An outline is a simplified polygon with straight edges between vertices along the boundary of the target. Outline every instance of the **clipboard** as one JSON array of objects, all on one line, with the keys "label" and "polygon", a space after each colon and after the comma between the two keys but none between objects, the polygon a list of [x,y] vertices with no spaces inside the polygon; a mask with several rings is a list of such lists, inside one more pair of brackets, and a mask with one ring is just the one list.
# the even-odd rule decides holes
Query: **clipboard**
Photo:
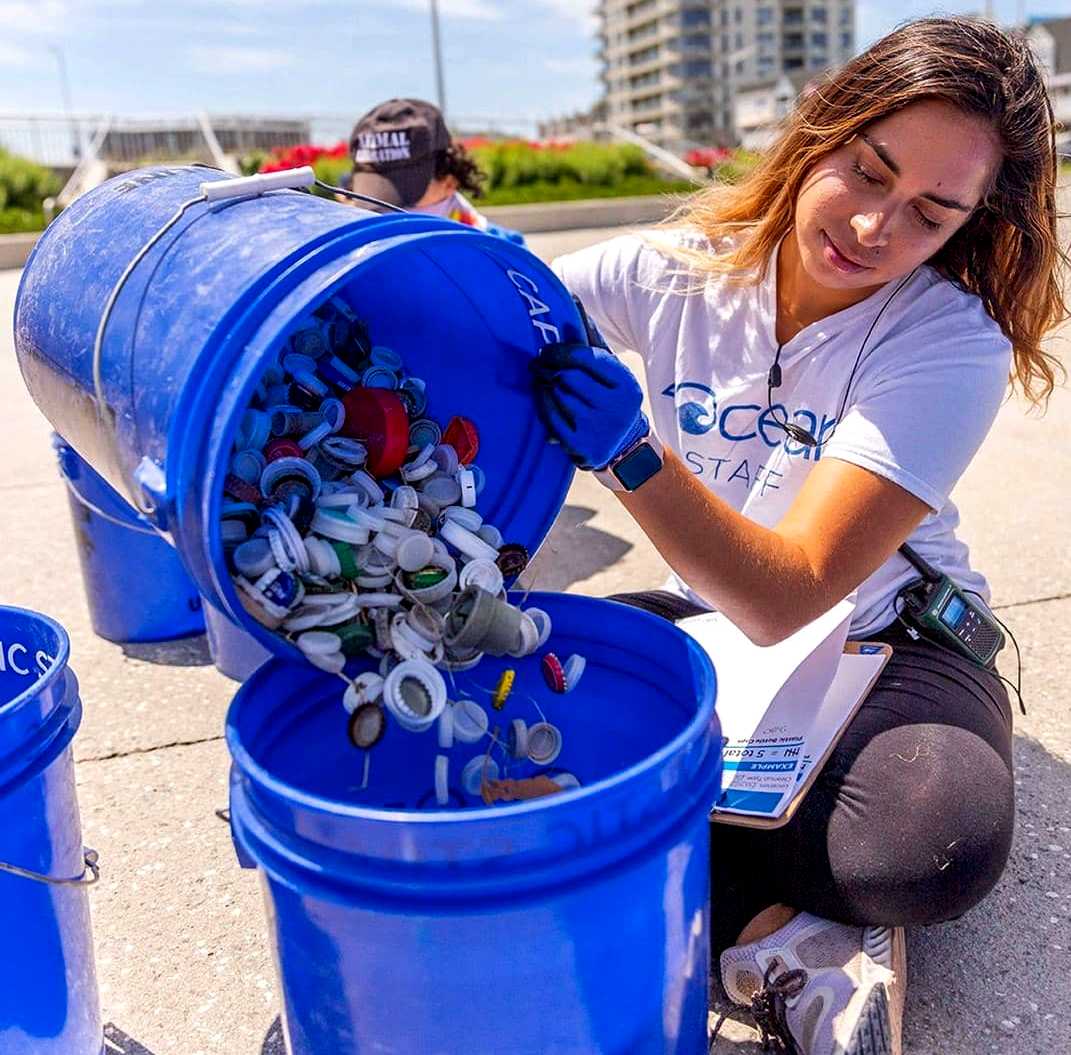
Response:
[{"label": "clipboard", "polygon": [[[790,821],[845,730],[874,686],[892,654],[892,646],[878,642],[847,641],[832,682],[819,705],[810,712],[808,722],[799,722],[798,706],[796,710],[799,750],[795,757],[799,766],[805,765],[803,772],[796,768],[797,781],[790,791],[777,794],[780,803],[790,793],[788,803],[771,810],[769,792],[740,790],[734,792],[731,782],[724,775],[722,795],[710,813],[711,821],[725,824],[770,829],[781,827]],[[763,716],[763,721],[779,703],[786,707],[784,697],[774,700]],[[783,756],[764,764],[789,765]],[[732,760],[726,760],[726,775],[732,773]],[[722,748],[729,755],[729,744]]]}]

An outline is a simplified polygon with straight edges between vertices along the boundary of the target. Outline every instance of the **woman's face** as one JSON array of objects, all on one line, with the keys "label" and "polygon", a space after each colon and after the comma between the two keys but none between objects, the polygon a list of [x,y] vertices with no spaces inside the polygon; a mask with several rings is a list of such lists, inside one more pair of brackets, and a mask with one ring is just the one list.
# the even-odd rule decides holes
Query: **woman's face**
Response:
[{"label": "woman's face", "polygon": [[814,165],[805,177],[796,205],[795,230],[802,266],[808,278],[831,293],[865,292],[905,275],[930,258],[966,222],[983,197],[1000,163],[999,147],[987,123],[940,101],[925,99],[873,123],[840,148]]}]

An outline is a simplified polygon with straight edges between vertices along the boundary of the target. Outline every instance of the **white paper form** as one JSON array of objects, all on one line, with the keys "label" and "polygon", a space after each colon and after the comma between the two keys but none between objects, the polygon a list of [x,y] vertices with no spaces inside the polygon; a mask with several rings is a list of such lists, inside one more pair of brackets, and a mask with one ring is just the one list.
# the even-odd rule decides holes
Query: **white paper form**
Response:
[{"label": "white paper form", "polygon": [[723,734],[722,794],[715,806],[720,810],[775,817],[782,813],[802,781],[838,731],[843,710],[836,702],[841,693],[829,691],[839,671],[854,605],[854,594],[780,643],[766,647],[755,645],[720,612],[683,619],[678,625],[697,640],[713,661],[717,677],[717,711]]}]

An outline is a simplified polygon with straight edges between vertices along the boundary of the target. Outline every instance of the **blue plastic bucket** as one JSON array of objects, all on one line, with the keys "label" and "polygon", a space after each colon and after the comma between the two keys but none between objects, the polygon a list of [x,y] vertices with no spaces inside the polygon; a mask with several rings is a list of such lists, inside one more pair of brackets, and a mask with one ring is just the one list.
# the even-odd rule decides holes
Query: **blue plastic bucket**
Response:
[{"label": "blue plastic bucket", "polygon": [[[460,768],[488,744],[457,744],[449,750],[451,799],[470,808],[435,808],[432,767],[440,750],[435,733],[414,736],[392,725],[370,753],[370,786],[360,792],[364,753],[349,745],[338,678],[273,660],[240,689],[228,713],[227,738],[232,755],[231,819],[240,856],[263,869],[274,953],[282,981],[285,1029],[291,1055],[428,1055],[433,1052],[527,1055],[699,1055],[706,1052],[708,960],[708,810],[719,788],[721,743],[714,711],[715,682],[708,659],[690,638],[652,615],[607,600],[535,593],[529,600],[552,616],[555,651],[587,656],[582,683],[568,695],[553,696],[544,685],[537,656],[511,661],[486,659],[469,674],[456,674],[456,693],[481,701],[504,730],[513,718],[540,721],[534,699],[563,735],[564,747],[555,765],[576,774],[583,787],[531,802],[488,807],[460,790]],[[516,670],[515,688],[502,712],[491,711],[487,693],[508,661]],[[510,776],[531,776],[539,769],[526,760]]]},{"label": "blue plastic bucket", "polygon": [[0,918],[0,929],[7,951],[0,959],[0,1051],[8,1055],[101,1055],[103,1040],[86,885],[95,875],[95,856],[83,849],[70,744],[82,720],[77,680],[68,666],[69,642],[63,627],[43,615],[17,608],[0,607]]},{"label": "blue plastic bucket", "polygon": [[[203,597],[276,653],[300,660],[298,650],[263,628],[244,611],[227,572],[219,526],[224,483],[239,422],[266,365],[277,359],[291,332],[331,296],[342,296],[367,323],[376,342],[392,347],[428,386],[428,415],[444,421],[457,414],[474,420],[484,440],[479,460],[488,480],[480,509],[509,539],[535,550],[558,513],[573,471],[562,449],[551,445],[534,409],[529,363],[543,345],[559,339],[581,339],[582,324],[571,297],[552,272],[523,247],[449,220],[419,215],[378,215],[292,190],[194,206],[134,267],[115,301],[96,363],[93,349],[104,307],[126,269],[180,206],[198,197],[201,182],[226,178],[214,169],[179,167],[142,170],[114,178],[72,204],[42,234],[24,268],[15,305],[15,343],[24,381],[45,417],[114,488],[124,495],[172,542]],[[539,488],[517,487],[517,481],[539,479]]]},{"label": "blue plastic bucket", "polygon": [[206,632],[210,654],[217,669],[227,677],[243,683],[265,662],[271,658],[271,653],[255,638],[235,624],[208,602],[204,602],[203,608]]},{"label": "blue plastic bucket", "polygon": [[93,632],[108,640],[125,643],[170,640],[201,633],[205,630],[200,597],[175,551],[136,510],[111,487],[60,437],[53,437],[61,474],[67,484],[70,510]]}]

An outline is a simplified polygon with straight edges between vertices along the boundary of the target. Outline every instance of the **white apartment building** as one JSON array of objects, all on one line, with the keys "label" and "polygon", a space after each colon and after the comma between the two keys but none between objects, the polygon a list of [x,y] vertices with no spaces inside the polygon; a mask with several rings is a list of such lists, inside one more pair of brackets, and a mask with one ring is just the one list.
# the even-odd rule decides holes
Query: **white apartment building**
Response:
[{"label": "white apartment building", "polygon": [[607,122],[629,128],[670,149],[681,151],[693,146],[732,145],[738,142],[733,98],[741,85],[838,66],[855,53],[855,0],[599,0],[600,50]]},{"label": "white apartment building", "polygon": [[1026,36],[1039,60],[1045,69],[1047,86],[1052,104],[1055,119],[1059,127],[1058,138],[1061,150],[1065,153],[1071,153],[1071,18],[1036,20],[1026,30]]}]

